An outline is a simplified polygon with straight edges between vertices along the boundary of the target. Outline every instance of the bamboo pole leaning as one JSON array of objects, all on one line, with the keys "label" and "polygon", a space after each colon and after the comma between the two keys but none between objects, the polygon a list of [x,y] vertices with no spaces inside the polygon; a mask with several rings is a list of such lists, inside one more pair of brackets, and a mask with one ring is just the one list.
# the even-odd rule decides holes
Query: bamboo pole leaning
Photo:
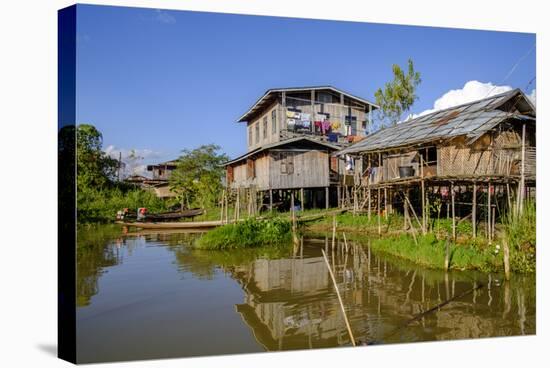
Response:
[{"label": "bamboo pole leaning", "polygon": [[345,311],[344,305],[338,288],[336,280],[331,268],[327,257],[326,254],[322,248],[321,250],[325,263],[327,267],[333,283],[339,302],[340,306],[344,319],[350,338],[353,346],[356,346],[356,344],[347,315]]}]

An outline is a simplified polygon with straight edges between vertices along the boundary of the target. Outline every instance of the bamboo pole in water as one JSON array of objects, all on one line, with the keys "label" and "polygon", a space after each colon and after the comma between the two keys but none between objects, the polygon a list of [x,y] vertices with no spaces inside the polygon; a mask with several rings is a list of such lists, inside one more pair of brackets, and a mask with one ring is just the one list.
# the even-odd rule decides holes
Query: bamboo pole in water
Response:
[{"label": "bamboo pole in water", "polygon": [[504,238],[503,241],[503,254],[504,262],[505,280],[510,280],[510,266],[509,259],[510,257],[509,252],[509,248],[508,239]]},{"label": "bamboo pole in water", "polygon": [[342,232],[343,236],[345,248],[346,254],[348,251],[348,246],[346,236],[344,232],[343,233]]},{"label": "bamboo pole in water", "polygon": [[338,288],[336,280],[331,268],[327,257],[326,254],[323,249],[321,249],[323,256],[334,286],[339,302],[343,315],[348,332],[353,346],[357,346],[347,317],[342,299]]},{"label": "bamboo pole in water", "polygon": [[335,244],[336,228],[337,224],[336,215],[333,215],[333,221],[332,238],[332,248],[334,251]]}]

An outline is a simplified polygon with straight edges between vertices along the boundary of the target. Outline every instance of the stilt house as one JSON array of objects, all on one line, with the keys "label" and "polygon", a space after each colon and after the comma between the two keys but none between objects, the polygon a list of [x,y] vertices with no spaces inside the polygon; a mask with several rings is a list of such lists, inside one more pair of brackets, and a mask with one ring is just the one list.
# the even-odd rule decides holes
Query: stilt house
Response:
[{"label": "stilt house", "polygon": [[[477,207],[482,207],[488,222],[487,227],[489,232],[494,231],[494,217],[515,203],[518,207],[528,195],[533,196],[536,182],[536,111],[534,106],[518,88],[501,94],[420,116],[381,130],[338,152],[340,156],[351,155],[364,161],[361,182],[361,190],[367,197],[363,203],[382,212],[392,212],[392,204],[399,203],[404,210],[415,207],[424,217],[428,196],[436,194],[447,204],[448,212],[455,214],[454,196],[461,194],[461,198],[468,198],[468,203],[456,203],[462,215],[472,216],[475,225]],[[418,188],[416,198],[407,198],[407,193]],[[481,192],[488,203],[475,203]]]},{"label": "stilt house", "polygon": [[234,190],[245,190],[259,193],[259,202],[264,203],[271,208],[276,204],[288,203],[288,194],[299,190],[300,198],[297,202],[302,208],[327,207],[337,203],[337,190],[344,167],[333,153],[366,136],[371,125],[373,111],[377,106],[366,100],[330,86],[313,87],[270,89],[237,121],[247,125],[248,152],[226,163],[228,188]]}]

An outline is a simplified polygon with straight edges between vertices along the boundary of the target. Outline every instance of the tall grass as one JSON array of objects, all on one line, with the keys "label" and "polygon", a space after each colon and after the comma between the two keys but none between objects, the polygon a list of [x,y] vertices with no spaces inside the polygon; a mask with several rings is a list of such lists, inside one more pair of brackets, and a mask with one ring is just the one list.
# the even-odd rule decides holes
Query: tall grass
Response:
[{"label": "tall grass", "polygon": [[291,231],[291,222],[285,219],[275,218],[267,220],[261,220],[250,218],[243,221],[218,227],[206,233],[196,241],[196,248],[201,249],[223,250],[281,245],[290,243],[292,238]]},{"label": "tall grass", "polygon": [[512,271],[517,272],[534,272],[536,267],[536,206],[534,202],[530,201],[525,201],[524,206],[523,213],[518,214],[513,211],[509,211],[506,215],[503,221],[504,234],[503,235],[510,248],[510,266]]},{"label": "tall grass", "polygon": [[[403,233],[402,235],[392,236],[376,239],[372,239],[370,243],[373,249],[399,257],[430,268],[440,269],[444,268],[445,262],[446,240],[437,238],[434,234],[421,235],[417,236],[418,245],[411,236]],[[495,253],[491,247],[481,246],[475,243],[470,243],[466,244],[454,244],[450,245],[450,268],[463,270],[468,269],[474,269],[488,272],[500,270],[502,263],[502,258],[500,253]]]}]

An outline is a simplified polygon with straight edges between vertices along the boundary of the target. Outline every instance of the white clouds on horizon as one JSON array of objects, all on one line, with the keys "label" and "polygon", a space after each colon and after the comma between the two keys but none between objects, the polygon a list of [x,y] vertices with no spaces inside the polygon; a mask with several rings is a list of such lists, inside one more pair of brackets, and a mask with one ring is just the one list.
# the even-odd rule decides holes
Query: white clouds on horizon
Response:
[{"label": "white clouds on horizon", "polygon": [[472,80],[465,83],[464,87],[460,89],[449,90],[434,102],[434,105],[432,109],[425,110],[418,114],[410,114],[407,120],[451,107],[474,101],[495,95],[509,91],[513,89],[511,86],[497,86],[492,84],[491,82],[483,83],[476,80]]},{"label": "white clouds on horizon", "polygon": [[120,156],[124,163],[123,176],[126,177],[132,175],[138,175],[147,176],[146,165],[142,162],[147,161],[151,161],[159,159],[164,156],[161,152],[150,150],[152,149],[133,149],[119,148],[113,145],[109,145],[103,150],[109,157],[118,160]]}]

